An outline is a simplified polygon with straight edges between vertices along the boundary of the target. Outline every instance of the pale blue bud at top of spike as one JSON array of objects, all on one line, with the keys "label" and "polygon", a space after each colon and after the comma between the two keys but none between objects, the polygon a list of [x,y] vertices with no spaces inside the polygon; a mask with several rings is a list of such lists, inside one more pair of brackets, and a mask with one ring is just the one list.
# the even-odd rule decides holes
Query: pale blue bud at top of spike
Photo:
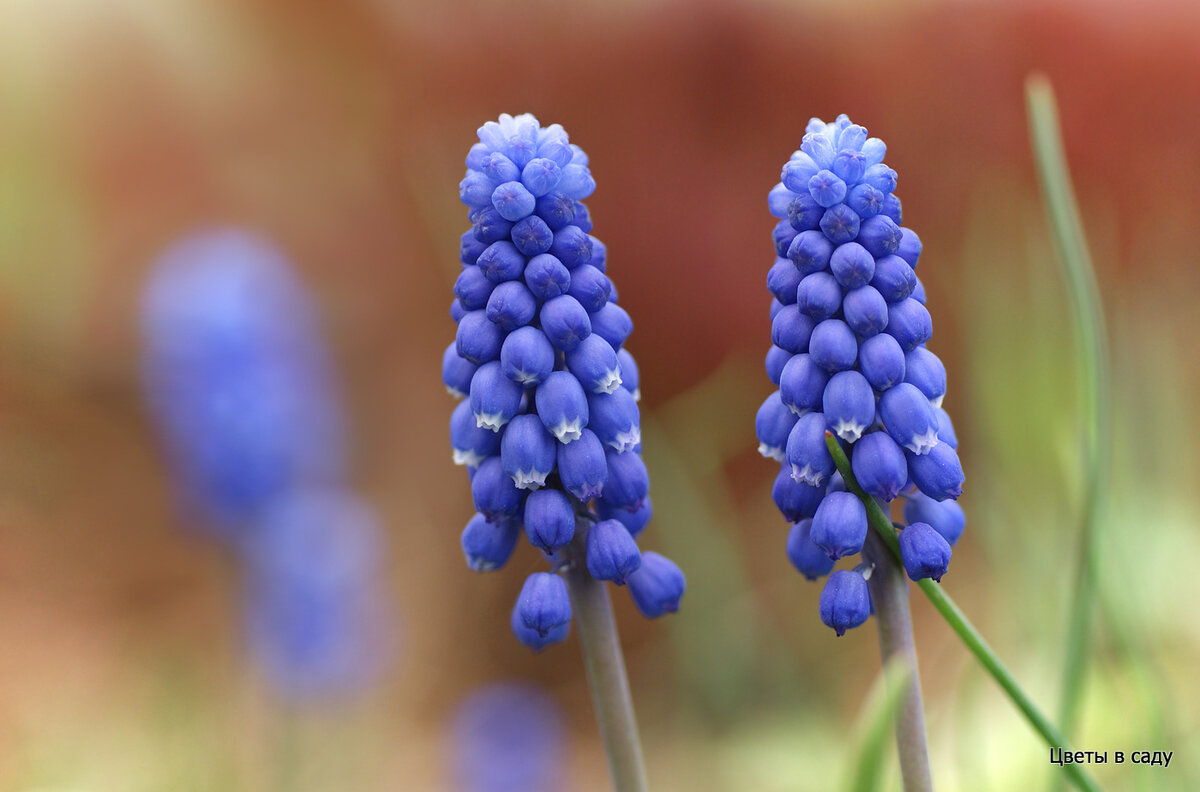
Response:
[{"label": "pale blue bud at top of spike", "polygon": [[622,379],[616,353],[606,340],[595,334],[591,334],[572,350],[566,353],[566,364],[569,371],[576,377],[587,392],[610,394],[619,389]]},{"label": "pale blue bud at top of spike", "polygon": [[648,472],[644,462],[639,454],[633,451],[617,452],[611,448],[604,451],[607,470],[607,477],[604,487],[604,500],[613,507],[633,511],[639,508],[648,494],[649,486]]},{"label": "pale blue bud at top of spike", "polygon": [[563,491],[556,489],[540,489],[529,494],[525,503],[523,519],[526,535],[530,543],[547,554],[553,554],[572,540],[575,532],[575,514],[569,498]]},{"label": "pale blue bud at top of spike", "polygon": [[520,411],[523,388],[505,376],[499,361],[491,361],[479,367],[472,379],[469,398],[470,408],[479,427],[498,431]]},{"label": "pale blue bud at top of spike", "polygon": [[871,613],[871,603],[868,585],[861,573],[853,570],[840,570],[832,573],[822,591],[819,601],[819,611],[822,622],[833,629],[841,637],[847,630],[858,626],[865,622]]},{"label": "pale blue bud at top of spike", "polygon": [[604,449],[596,434],[589,429],[583,429],[579,438],[568,444],[559,444],[557,451],[557,469],[563,488],[580,500],[585,502],[600,496],[604,493],[609,474],[609,468],[606,462]]},{"label": "pale blue bud at top of spike", "polygon": [[851,462],[854,477],[865,492],[873,496],[888,502],[896,498],[905,487],[908,480],[908,471],[903,449],[885,432],[874,431],[863,436],[853,445]]},{"label": "pale blue bud at top of spike", "polygon": [[525,414],[513,418],[503,433],[500,453],[504,472],[512,478],[518,489],[537,489],[545,485],[547,476],[553,471],[556,463],[556,441],[545,428],[537,415]]},{"label": "pale blue bud at top of spike", "polygon": [[569,623],[572,613],[566,584],[561,576],[547,572],[535,572],[527,577],[518,599],[517,605],[520,622],[527,628],[536,632],[541,636],[547,636],[557,627]]},{"label": "pale blue bud at top of spike", "polygon": [[588,532],[586,540],[586,565],[591,576],[598,580],[609,580],[619,585],[624,585],[629,576],[641,566],[641,556],[636,543],[630,533],[619,521],[610,519],[595,523]]},{"label": "pale blue bud at top of spike", "polygon": [[611,393],[594,393],[587,396],[589,416],[588,428],[594,431],[604,446],[620,453],[633,450],[641,443],[640,418],[638,407],[633,395],[624,389],[619,388]]},{"label": "pale blue bud at top of spike", "polygon": [[965,529],[965,515],[960,505],[952,500],[937,501],[917,491],[908,497],[903,506],[903,519],[910,524],[920,522],[928,524],[941,535],[953,547]]},{"label": "pale blue bud at top of spike", "polygon": [[774,391],[761,405],[756,416],[756,433],[759,440],[759,454],[782,463],[785,459],[785,449],[789,434],[797,419],[796,414],[781,401],[780,391]]},{"label": "pale blue bud at top of spike", "polygon": [[484,515],[476,513],[468,523],[461,536],[461,545],[468,567],[475,572],[487,572],[497,570],[503,567],[511,556],[516,544],[519,532],[518,524],[512,520],[496,522],[488,522]]},{"label": "pale blue bud at top of spike", "polygon": [[951,546],[943,536],[927,523],[917,522],[905,527],[900,533],[898,539],[902,563],[909,577],[914,581],[929,578],[939,582],[948,569],[952,553]]},{"label": "pale blue bud at top of spike", "polygon": [[866,537],[868,527],[865,508],[857,496],[848,492],[834,492],[826,495],[817,508],[814,515],[809,539],[820,548],[833,560],[860,552]]},{"label": "pale blue bud at top of spike", "polygon": [[833,375],[825,387],[822,398],[822,409],[827,427],[843,440],[852,443],[859,439],[863,433],[875,420],[875,397],[872,387],[859,371],[847,370]]},{"label": "pale blue bud at top of spike", "polygon": [[648,551],[641,554],[641,565],[628,577],[628,588],[638,610],[647,618],[657,618],[666,614],[676,612],[686,588],[686,580],[683,573],[676,564],[665,557],[653,551]]},{"label": "pale blue bud at top of spike", "polygon": [[450,432],[453,460],[455,464],[476,467],[488,457],[497,455],[500,451],[501,436],[495,432],[479,426],[468,401],[462,401],[456,407],[450,420]]},{"label": "pale blue bud at top of spike", "polygon": [[560,443],[572,443],[580,438],[589,421],[589,409],[586,395],[581,384],[569,371],[553,371],[536,390],[534,402],[538,416],[544,425]]},{"label": "pale blue bud at top of spike", "polygon": [[836,468],[825,443],[825,416],[819,412],[810,412],[800,417],[790,433],[785,449],[786,460],[791,467],[791,476],[798,482],[817,487],[825,483]]},{"label": "pale blue bud at top of spike", "polygon": [[811,541],[810,536],[812,519],[803,519],[793,524],[787,538],[786,547],[788,558],[796,569],[809,580],[816,580],[830,573],[835,563],[826,553]]}]

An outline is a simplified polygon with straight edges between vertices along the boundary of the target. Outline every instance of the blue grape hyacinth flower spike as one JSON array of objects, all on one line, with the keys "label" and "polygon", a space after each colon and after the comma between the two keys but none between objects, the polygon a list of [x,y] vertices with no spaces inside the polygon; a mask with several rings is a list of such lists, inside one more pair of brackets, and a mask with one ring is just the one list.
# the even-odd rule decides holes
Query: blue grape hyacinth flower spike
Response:
[{"label": "blue grape hyacinth flower spike", "polygon": [[834,571],[837,559],[855,560],[864,548],[868,526],[863,504],[843,487],[824,439],[827,432],[835,436],[849,458],[858,485],[885,505],[902,498],[908,527],[901,534],[906,569],[916,577],[940,578],[949,562],[951,545],[960,537],[965,520],[954,499],[962,492],[963,475],[952,424],[942,407],[946,392],[946,367],[926,345],[932,337],[932,323],[916,268],[923,248],[918,236],[903,224],[896,172],[884,163],[886,145],[843,115],[832,123],[810,120],[800,147],[782,167],[779,183],[768,193],[768,208],[778,221],[772,233],[773,256],[765,280],[770,297],[771,345],[766,357],[767,375],[776,388],[763,402],[755,421],[760,454],[781,464],[771,495],[792,529],[787,541],[787,557],[809,580],[830,576],[821,598],[820,615],[839,635],[869,618],[866,577],[850,570]]}]

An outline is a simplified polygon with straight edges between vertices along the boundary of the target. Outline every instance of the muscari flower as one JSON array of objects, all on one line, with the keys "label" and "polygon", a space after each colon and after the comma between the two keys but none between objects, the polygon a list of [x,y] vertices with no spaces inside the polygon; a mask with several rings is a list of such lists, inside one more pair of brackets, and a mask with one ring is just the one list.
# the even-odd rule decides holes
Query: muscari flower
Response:
[{"label": "muscari flower", "polygon": [[664,556],[640,552],[636,540],[652,514],[648,474],[641,456],[638,368],[624,343],[634,328],[608,275],[606,247],[591,234],[592,220],[583,202],[595,188],[585,153],[571,142],[559,124],[542,128],[531,114],[485,123],[468,155],[459,193],[472,224],[459,245],[462,270],[455,283],[451,315],[458,325],[455,339],[443,354],[443,381],[451,395],[465,399],[452,414],[450,428],[453,461],[467,467],[476,511],[461,536],[467,564],[477,572],[502,568],[522,534],[552,562],[552,571],[530,574],[512,613],[512,632],[535,651],[566,638],[571,614],[566,585],[558,572],[567,563],[582,563],[595,578],[627,586],[642,613],[651,618],[676,610],[685,587],[684,574]]},{"label": "muscari flower", "polygon": [[[779,221],[772,233],[776,257],[766,276],[771,299],[771,347],[766,356],[767,375],[779,389],[766,398],[755,419],[761,454],[782,463],[771,494],[792,528],[787,541],[788,559],[810,580],[830,574],[837,559],[859,555],[868,529],[864,507],[843,485],[823,439],[831,431],[847,451],[856,478],[865,491],[885,503],[902,497],[904,520],[900,541],[905,569],[914,580],[943,575],[966,519],[955,501],[964,483],[953,426],[941,404],[946,392],[946,368],[927,347],[933,326],[916,270],[922,246],[916,234],[903,226],[895,172],[883,162],[886,146],[843,115],[832,123],[810,120],[800,149],[793,153],[768,197],[769,210]],[[839,634],[864,622],[871,611],[869,593],[861,566],[832,572],[820,597],[820,618]]]},{"label": "muscari flower", "polygon": [[[327,350],[318,330],[313,307],[284,257],[266,240],[234,228],[196,233],[173,246],[154,264],[144,296],[143,325],[145,340],[144,375],[148,398],[186,503],[197,511],[201,524],[229,541],[243,563],[245,624],[248,644],[277,692],[295,700],[348,692],[371,680],[381,669],[390,644],[384,599],[376,586],[383,535],[370,508],[347,490],[343,425]],[[455,454],[468,461],[491,452],[493,439],[482,435],[459,413],[453,421]],[[491,555],[501,553],[503,541],[492,540]],[[450,379],[463,385],[461,366]]]},{"label": "muscari flower", "polygon": [[449,745],[452,774],[457,792],[552,792],[562,789],[566,746],[565,725],[559,708],[542,688],[522,683],[491,684],[472,691],[456,710],[451,726]]}]

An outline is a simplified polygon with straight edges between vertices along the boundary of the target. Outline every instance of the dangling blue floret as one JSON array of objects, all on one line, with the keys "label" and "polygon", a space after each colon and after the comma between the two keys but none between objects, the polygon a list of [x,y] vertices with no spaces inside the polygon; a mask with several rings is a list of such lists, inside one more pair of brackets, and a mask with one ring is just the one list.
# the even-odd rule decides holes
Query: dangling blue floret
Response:
[{"label": "dangling blue floret", "polygon": [[686,587],[685,576],[678,566],[667,558],[653,551],[648,551],[641,554],[641,566],[628,577],[629,591],[640,612],[647,618],[657,618],[668,613],[676,612]]},{"label": "dangling blue floret", "polygon": [[839,637],[849,629],[859,626],[867,620],[871,611],[870,593],[865,579],[859,572],[851,570],[839,570],[831,574],[822,591],[819,602],[819,609],[822,622],[833,629]]},{"label": "dangling blue floret", "polygon": [[586,540],[586,563],[589,573],[598,580],[610,580],[619,585],[624,585],[629,576],[641,565],[641,555],[632,536],[622,523],[614,519],[596,522],[588,532]]},{"label": "dangling blue floret", "polygon": [[[794,565],[808,577],[827,574],[834,558],[860,553],[867,528],[864,508],[835,473],[824,439],[827,428],[844,444],[858,484],[870,495],[887,502],[912,492],[905,504],[906,520],[929,524],[929,532],[952,544],[963,530],[962,510],[951,500],[961,492],[962,480],[954,428],[940,405],[946,391],[946,371],[940,360],[925,348],[933,330],[921,282],[914,272],[923,246],[915,233],[904,227],[895,171],[883,162],[887,146],[843,115],[831,124],[812,118],[805,131],[800,149],[792,154],[767,198],[770,213],[779,220],[771,233],[775,257],[768,272],[772,345],[765,360],[768,379],[779,388],[760,406],[755,423],[762,453],[784,462],[771,490],[774,502],[793,527],[787,548]],[[870,601],[865,579],[858,571],[834,572],[821,598],[821,618],[840,634],[869,617]],[[907,541],[914,542],[925,529],[917,529]]]},{"label": "dangling blue floret", "polygon": [[461,544],[469,568],[478,572],[486,572],[500,569],[507,563],[515,547],[519,532],[519,525],[513,520],[489,522],[483,514],[476,513],[468,523],[462,534]]},{"label": "dangling blue floret", "polygon": [[[607,248],[594,236],[591,216],[583,201],[595,188],[586,155],[557,124],[542,129],[533,115],[505,116],[482,125],[466,159],[467,173],[459,188],[472,227],[458,242],[463,269],[455,283],[451,315],[458,325],[455,341],[443,354],[442,379],[451,394],[468,397],[451,417],[451,443],[455,461],[466,466],[477,511],[461,538],[468,565],[477,570],[498,569],[507,559],[520,532],[555,564],[555,571],[531,575],[512,614],[512,631],[521,642],[536,650],[566,638],[570,611],[561,569],[586,564],[594,577],[622,582],[634,573],[640,555],[633,538],[643,531],[651,515],[648,473],[640,455],[639,374],[635,359],[623,346],[634,327],[607,272]],[[650,617],[676,609],[683,590],[683,575],[666,559],[647,553],[653,560],[633,588],[638,607]],[[782,292],[793,303],[800,278],[790,260],[781,257],[780,273],[794,281]],[[584,549],[575,541],[577,519],[596,524]],[[797,234],[786,221],[777,242],[782,257]]]},{"label": "dangling blue floret", "polygon": [[946,573],[952,554],[951,546],[941,534],[928,524],[921,522],[917,522],[909,525],[900,532],[899,541],[902,562],[908,576],[915,582],[928,577],[940,582],[942,576]]}]

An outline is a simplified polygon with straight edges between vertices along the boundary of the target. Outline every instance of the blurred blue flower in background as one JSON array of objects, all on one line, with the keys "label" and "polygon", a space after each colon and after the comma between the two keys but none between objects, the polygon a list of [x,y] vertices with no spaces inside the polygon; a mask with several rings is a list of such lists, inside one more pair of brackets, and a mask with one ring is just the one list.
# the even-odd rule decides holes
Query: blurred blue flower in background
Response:
[{"label": "blurred blue flower in background", "polygon": [[[616,290],[607,276],[607,248],[591,234],[591,218],[582,202],[595,188],[586,155],[557,124],[543,128],[532,115],[504,116],[478,129],[479,142],[471,148],[459,193],[473,227],[460,240],[461,272],[455,283],[451,314],[457,324],[456,336],[443,355],[442,378],[450,394],[463,399],[449,421],[454,462],[467,466],[476,513],[462,534],[463,553],[473,571],[492,571],[505,565],[521,532],[556,566],[582,562],[594,578],[629,584],[641,611],[650,618],[677,610],[686,582],[675,563],[655,554],[653,573],[638,574],[643,558],[635,540],[651,516],[648,472],[642,460],[637,366],[624,344],[633,322],[617,302]],[[571,611],[565,585],[551,573],[530,574],[513,615],[512,632],[535,651],[567,637]],[[591,532],[581,548],[574,549],[577,521]]]},{"label": "blurred blue flower in background", "polygon": [[[908,500],[903,513],[912,526],[901,530],[900,546],[905,568],[913,579],[942,577],[964,524],[963,512],[954,501],[961,493],[963,477],[953,428],[941,404],[946,391],[946,369],[926,345],[933,331],[916,268],[922,245],[915,233],[902,226],[901,203],[894,193],[898,174],[883,163],[886,145],[843,115],[830,125],[812,118],[800,149],[792,154],[768,198],[770,212],[780,220],[773,232],[776,258],[765,279],[771,295],[772,347],[765,360],[769,379],[779,388],[762,403],[755,420],[760,453],[782,464],[771,494],[786,519],[794,524],[787,543],[789,559],[810,580],[830,574],[835,560],[860,554],[869,527],[862,503],[844,488],[824,440],[827,430],[847,449],[854,476],[864,491],[886,504],[902,495]],[[821,597],[820,618],[839,634],[865,621],[871,608],[862,566],[833,572]]]},{"label": "blurred blue flower in background", "polygon": [[143,304],[144,378],[149,406],[160,429],[184,504],[201,525],[229,543],[243,562],[245,621],[249,646],[275,688],[288,698],[303,699],[353,690],[380,672],[391,636],[385,598],[377,585],[386,541],[371,508],[348,490],[344,421],[329,357],[311,301],[282,254],[264,239],[235,228],[197,232],[174,245],[157,261],[149,277]]},{"label": "blurred blue flower in background", "polygon": [[373,510],[345,490],[300,490],[274,500],[243,544],[246,567],[245,620],[249,645],[277,688],[294,699],[351,691],[375,676],[387,654],[386,608],[378,584],[384,537]]},{"label": "blurred blue flower in background", "polygon": [[451,727],[452,774],[457,792],[560,792],[564,789],[563,768],[567,740],[562,716],[555,702],[542,689],[530,685],[513,683],[491,685],[476,689],[460,704]]},{"label": "blurred blue flower in background", "polygon": [[234,228],[196,233],[173,245],[153,266],[143,301],[144,377],[149,403],[159,426],[186,505],[201,514],[205,527],[230,534],[257,517],[270,500],[295,487],[340,485],[345,478],[346,456],[342,413],[334,387],[328,351],[319,332],[313,306],[282,254],[264,239]]}]

